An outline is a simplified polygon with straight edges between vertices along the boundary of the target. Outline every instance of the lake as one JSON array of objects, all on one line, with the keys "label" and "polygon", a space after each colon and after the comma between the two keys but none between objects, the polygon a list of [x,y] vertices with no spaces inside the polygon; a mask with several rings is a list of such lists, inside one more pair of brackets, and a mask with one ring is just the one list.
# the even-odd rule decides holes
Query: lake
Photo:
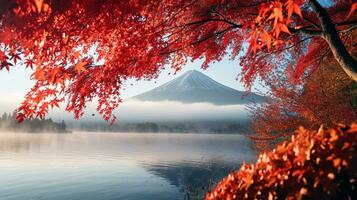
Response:
[{"label": "lake", "polygon": [[203,198],[204,193],[231,170],[238,168],[243,161],[249,162],[255,160],[255,155],[251,148],[250,141],[240,135],[186,134],[149,134],[117,133],[84,133],[62,134],[30,134],[0,133],[0,200],[132,200],[153,199],[157,200],[184,199],[198,199]]}]

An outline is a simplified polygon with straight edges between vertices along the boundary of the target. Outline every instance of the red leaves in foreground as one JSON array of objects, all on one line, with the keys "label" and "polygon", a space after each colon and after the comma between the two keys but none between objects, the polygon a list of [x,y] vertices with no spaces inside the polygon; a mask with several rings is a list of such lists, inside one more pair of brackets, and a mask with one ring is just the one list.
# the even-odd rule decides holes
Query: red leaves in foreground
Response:
[{"label": "red leaves in foreground", "polygon": [[219,183],[214,190],[206,195],[206,200],[221,199],[267,199],[271,200],[276,199],[353,199],[357,193],[356,189],[357,185],[357,177],[356,168],[357,164],[356,155],[357,131],[357,124],[354,124],[350,127],[341,126],[333,129],[325,130],[321,128],[319,131],[309,131],[302,128],[296,131],[296,135],[292,137],[291,141],[283,143],[271,152],[261,154],[255,165],[244,164],[240,170],[230,174]]}]

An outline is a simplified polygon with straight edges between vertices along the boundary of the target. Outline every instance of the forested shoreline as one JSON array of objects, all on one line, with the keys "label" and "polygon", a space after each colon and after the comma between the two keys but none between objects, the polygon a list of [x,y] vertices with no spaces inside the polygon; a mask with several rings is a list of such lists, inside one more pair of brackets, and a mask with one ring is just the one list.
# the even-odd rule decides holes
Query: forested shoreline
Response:
[{"label": "forested shoreline", "polygon": [[248,119],[241,121],[208,121],[186,122],[126,122],[120,122],[110,125],[106,123],[97,122],[86,122],[77,124],[73,129],[74,130],[84,131],[89,132],[117,132],[140,133],[192,133],[225,134],[252,134],[252,131],[249,127],[250,122]]},{"label": "forested shoreline", "polygon": [[17,115],[4,113],[1,117],[0,120],[0,132],[17,132],[38,133],[71,133],[67,130],[67,126],[63,120],[60,122],[54,122],[51,118],[47,119],[26,119],[24,122],[20,123],[16,120],[16,116]]}]

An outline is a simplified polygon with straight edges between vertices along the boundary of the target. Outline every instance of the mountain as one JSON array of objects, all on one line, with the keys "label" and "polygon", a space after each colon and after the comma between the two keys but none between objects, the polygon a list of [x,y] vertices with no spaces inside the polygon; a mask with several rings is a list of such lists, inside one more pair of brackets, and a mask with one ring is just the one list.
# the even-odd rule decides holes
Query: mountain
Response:
[{"label": "mountain", "polygon": [[132,98],[143,101],[175,101],[185,103],[198,103],[202,102],[211,103],[217,105],[227,105],[244,104],[254,102],[259,103],[264,101],[265,97],[252,93],[246,96],[246,92],[236,90],[221,84],[212,79],[206,75],[198,71],[194,70],[191,70],[173,80],[163,85],[149,91],[136,96]]}]

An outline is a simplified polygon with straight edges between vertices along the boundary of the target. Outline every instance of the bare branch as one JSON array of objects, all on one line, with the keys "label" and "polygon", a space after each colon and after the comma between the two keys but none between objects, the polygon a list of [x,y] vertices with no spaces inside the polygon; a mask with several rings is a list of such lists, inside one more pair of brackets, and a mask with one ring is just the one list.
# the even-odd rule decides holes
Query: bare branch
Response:
[{"label": "bare branch", "polygon": [[311,30],[304,27],[302,28],[297,29],[289,28],[289,31],[293,34],[299,34],[299,33],[303,34],[307,36],[319,36],[321,37],[323,32],[318,30]]}]

